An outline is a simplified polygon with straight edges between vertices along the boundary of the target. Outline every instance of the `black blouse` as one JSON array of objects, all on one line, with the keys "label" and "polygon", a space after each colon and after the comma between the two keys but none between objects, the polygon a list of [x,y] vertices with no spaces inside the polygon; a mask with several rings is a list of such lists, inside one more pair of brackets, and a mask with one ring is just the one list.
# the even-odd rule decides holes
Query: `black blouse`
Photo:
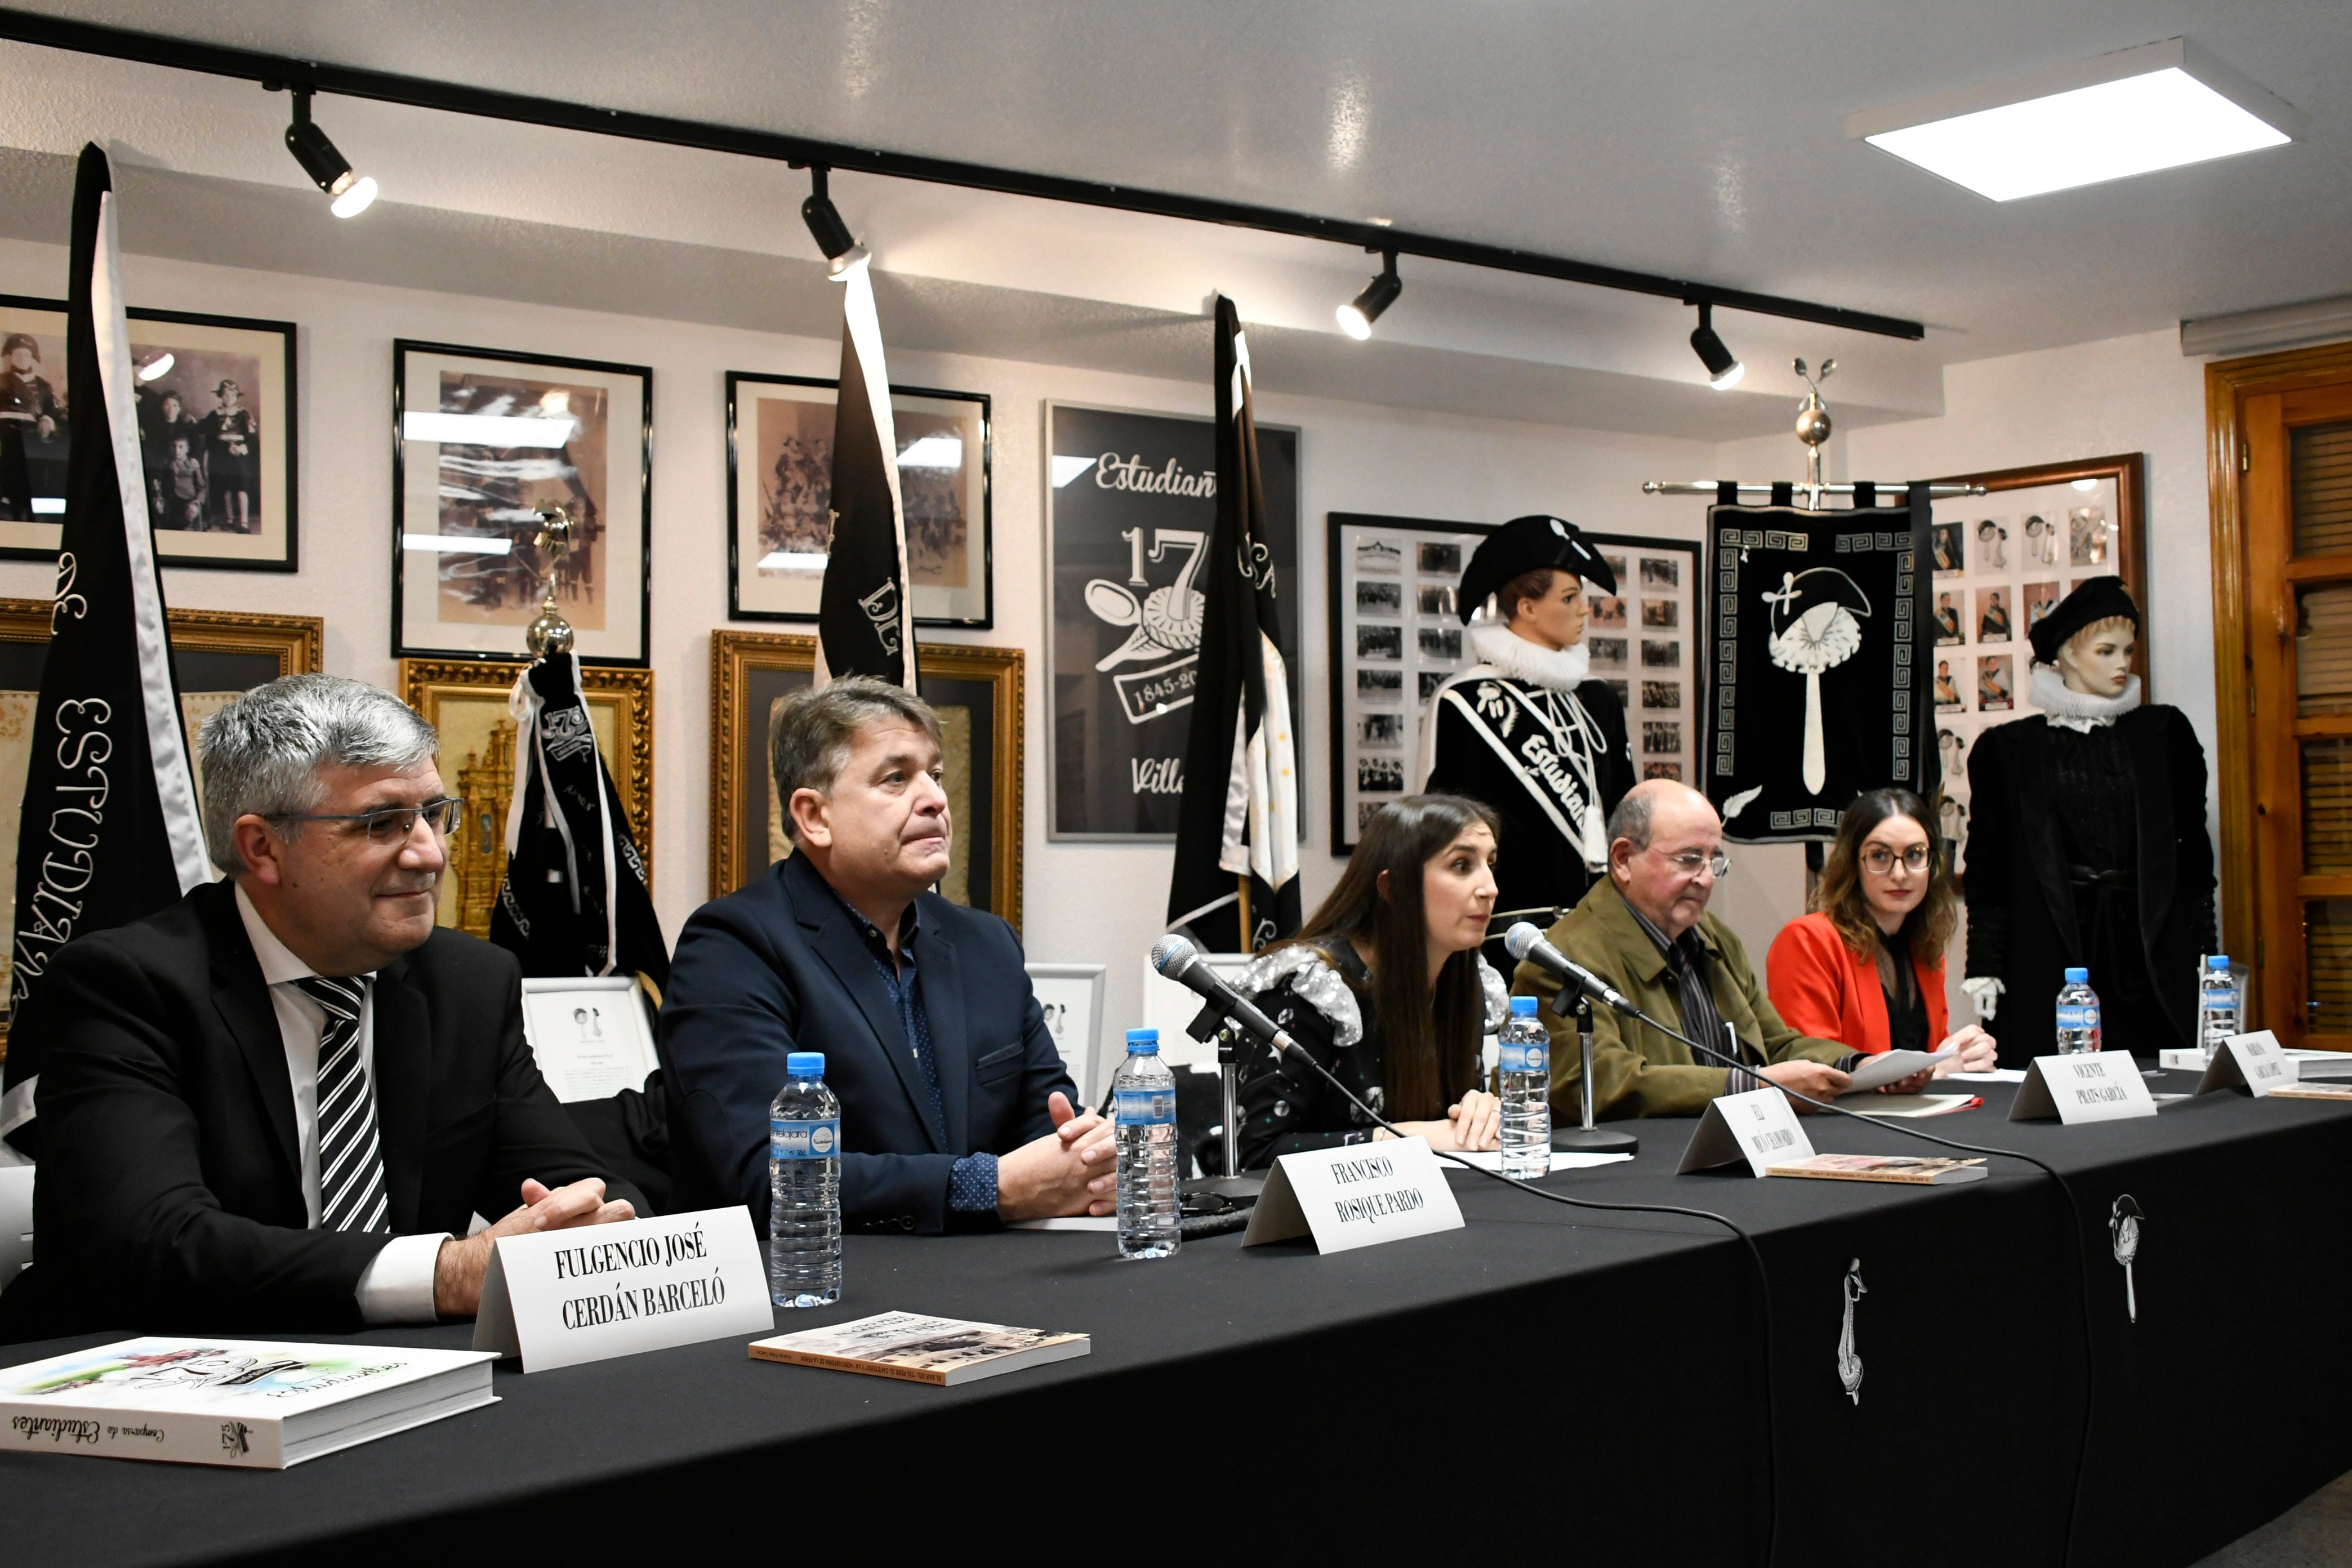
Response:
[{"label": "black blouse", "polygon": [[[1274,1058],[1261,1050],[1244,1068],[1239,1092],[1242,1169],[1264,1169],[1280,1155],[1371,1142],[1376,1127],[1326,1080],[1305,1066]],[[1349,944],[1342,942],[1335,950],[1317,949],[1332,964],[1318,976],[1328,985],[1334,969],[1355,994],[1364,1037],[1344,1048],[1337,1043],[1338,1026],[1299,991],[1318,984],[1309,972],[1293,972],[1253,997],[1255,1005],[1370,1107],[1385,1116],[1381,1040],[1377,1014],[1369,1006],[1371,974]]]},{"label": "black blouse", "polygon": [[1882,985],[1890,1027],[1890,1049],[1930,1051],[1928,1015],[1905,938],[1899,933],[1890,938],[1882,938],[1886,955],[1891,961],[1895,978],[1890,985],[1882,973]]}]

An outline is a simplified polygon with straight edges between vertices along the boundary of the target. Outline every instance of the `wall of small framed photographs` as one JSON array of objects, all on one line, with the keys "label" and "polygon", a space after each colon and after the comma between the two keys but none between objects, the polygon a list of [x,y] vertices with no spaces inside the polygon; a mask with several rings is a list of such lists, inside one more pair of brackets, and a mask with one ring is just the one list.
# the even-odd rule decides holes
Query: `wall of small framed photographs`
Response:
[{"label": "wall of small framed photographs", "polygon": [[[1936,502],[1930,536],[1935,633],[1935,705],[1943,785],[1942,834],[1958,864],[1963,864],[1971,806],[1967,763],[1979,734],[1992,726],[2042,711],[2031,701],[2031,628],[2084,580],[2116,575],[2144,606],[2142,458],[2131,455],[1958,477],[1987,487],[1987,495]],[[2146,679],[2145,644],[2134,664]]]},{"label": "wall of small framed photographs", "polygon": [[[1364,822],[1383,802],[1410,792],[1415,784],[1421,732],[1433,699],[1446,679],[1476,660],[1458,613],[1462,569],[1493,525],[1337,512],[1328,516],[1332,693],[1332,847],[1335,856],[1351,852]],[[1642,776],[1688,779],[1694,772],[1692,726],[1700,707],[1698,683],[1705,666],[1691,599],[1699,577],[1696,542],[1587,533],[1619,579],[1618,595],[1590,592],[1587,639],[1593,678],[1608,681],[1623,705],[1635,768]]]}]

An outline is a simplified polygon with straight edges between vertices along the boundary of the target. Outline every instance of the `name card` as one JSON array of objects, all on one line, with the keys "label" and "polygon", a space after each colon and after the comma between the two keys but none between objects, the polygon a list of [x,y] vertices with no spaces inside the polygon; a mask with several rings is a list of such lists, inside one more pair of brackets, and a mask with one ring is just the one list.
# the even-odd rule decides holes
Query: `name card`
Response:
[{"label": "name card", "polygon": [[1719,1097],[1710,1102],[1676,1172],[1685,1173],[1725,1165],[1745,1157],[1754,1177],[1764,1178],[1770,1164],[1811,1157],[1814,1152],[1798,1122],[1793,1106],[1780,1088],[1768,1088]]},{"label": "name card", "polygon": [[2158,1111],[2136,1061],[2128,1051],[2105,1051],[2088,1054],[2043,1056],[2033,1058],[2011,1108],[2009,1121],[2043,1120],[2054,1116],[2068,1125],[2153,1116]]},{"label": "name card", "polygon": [[2253,1098],[2266,1098],[2273,1089],[2294,1086],[2298,1080],[2298,1069],[2278,1044],[2272,1030],[2263,1030],[2225,1037],[2206,1070],[2196,1092],[2200,1095],[2235,1087],[2245,1087]]},{"label": "name card", "polygon": [[739,1206],[499,1238],[488,1267],[471,1347],[520,1357],[526,1373],[734,1335],[770,1333],[775,1325],[760,1250],[746,1207]]},{"label": "name card", "polygon": [[1253,1210],[1242,1244],[1245,1247],[1310,1235],[1319,1253],[1327,1254],[1462,1227],[1465,1223],[1436,1157],[1423,1138],[1417,1137],[1279,1156]]}]

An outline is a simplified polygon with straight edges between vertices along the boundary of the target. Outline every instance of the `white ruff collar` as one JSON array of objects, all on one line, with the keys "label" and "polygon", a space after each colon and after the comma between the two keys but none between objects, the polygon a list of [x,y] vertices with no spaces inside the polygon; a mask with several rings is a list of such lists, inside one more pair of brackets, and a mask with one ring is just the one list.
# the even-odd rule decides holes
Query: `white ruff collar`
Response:
[{"label": "white ruff collar", "polygon": [[2136,675],[2129,676],[2122,692],[2109,699],[2082,693],[2066,687],[2054,666],[2036,664],[2032,670],[2029,700],[2044,712],[2051,723],[2086,733],[2096,728],[2111,725],[2119,716],[2138,707],[2142,700],[2141,679]]},{"label": "white ruff collar", "polygon": [[1483,623],[1469,627],[1469,641],[1481,661],[1505,675],[1555,689],[1572,690],[1586,681],[1590,673],[1590,653],[1583,642],[1563,649],[1552,651],[1516,635],[1507,626],[1496,623]]}]

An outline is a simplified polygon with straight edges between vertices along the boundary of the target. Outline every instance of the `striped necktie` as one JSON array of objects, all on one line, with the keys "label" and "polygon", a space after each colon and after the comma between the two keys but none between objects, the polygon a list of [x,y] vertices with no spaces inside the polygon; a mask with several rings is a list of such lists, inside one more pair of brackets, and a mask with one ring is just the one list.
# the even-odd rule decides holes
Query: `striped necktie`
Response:
[{"label": "striped necktie", "polygon": [[373,1093],[361,1058],[361,1020],[367,992],[365,978],[331,978],[313,975],[296,982],[324,1011],[326,1019],[320,1046],[317,1078],[320,1228],[335,1231],[389,1232],[388,1210]]}]

